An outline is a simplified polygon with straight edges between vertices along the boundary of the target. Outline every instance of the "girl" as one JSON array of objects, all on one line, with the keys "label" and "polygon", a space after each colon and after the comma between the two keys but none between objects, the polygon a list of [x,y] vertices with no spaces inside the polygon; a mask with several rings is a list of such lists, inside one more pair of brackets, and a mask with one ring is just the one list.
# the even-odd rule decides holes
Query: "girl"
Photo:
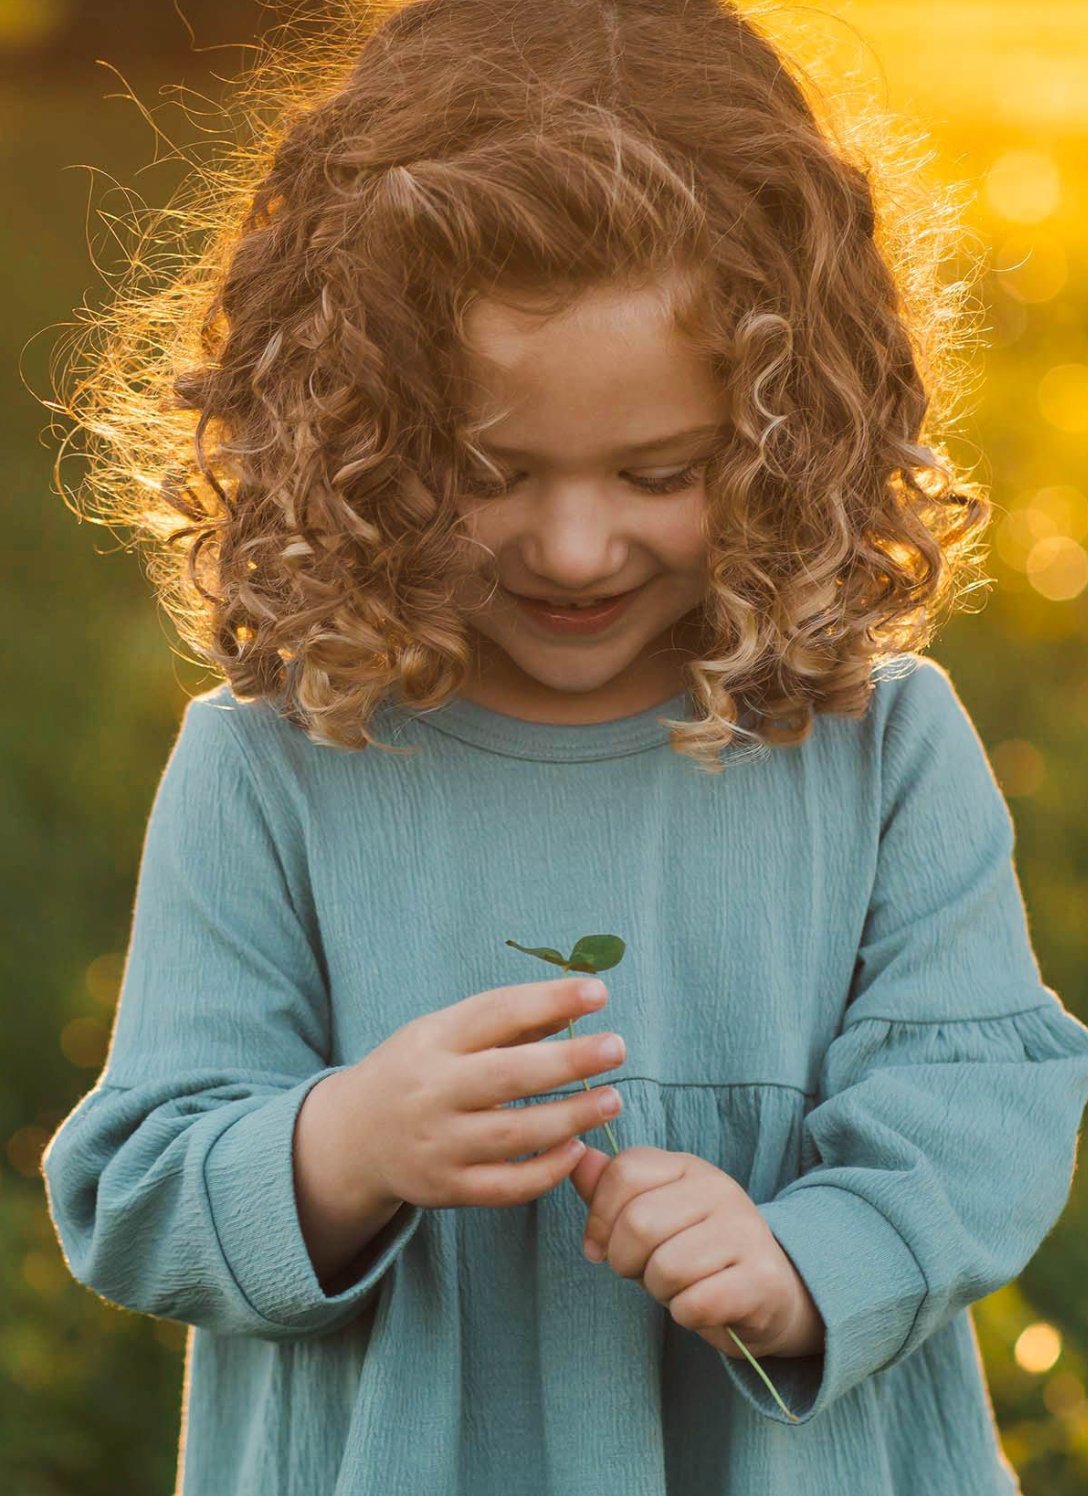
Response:
[{"label": "girl", "polygon": [[[1013,824],[977,734],[946,672],[919,653],[975,568],[990,503],[934,445],[952,291],[922,291],[932,223],[877,219],[872,169],[839,144],[789,64],[743,11],[721,0],[419,0],[349,8],[306,56],[269,62],[283,125],[219,178],[210,247],[176,284],[126,301],[74,412],[100,442],[92,478],[109,513],[157,543],[155,575],[190,643],[227,678],[187,706],[147,824],[119,1011],[104,1072],[52,1138],[43,1164],[52,1216],[73,1276],[110,1302],[190,1325],[178,1480],[181,1496],[492,1496],[1016,1492],[994,1425],[969,1306],[1019,1275],[1066,1205],[1088,1085],[1088,1031],[1040,979],[1013,861]],[[607,931],[627,943],[604,1024],[576,976],[515,953]]]}]

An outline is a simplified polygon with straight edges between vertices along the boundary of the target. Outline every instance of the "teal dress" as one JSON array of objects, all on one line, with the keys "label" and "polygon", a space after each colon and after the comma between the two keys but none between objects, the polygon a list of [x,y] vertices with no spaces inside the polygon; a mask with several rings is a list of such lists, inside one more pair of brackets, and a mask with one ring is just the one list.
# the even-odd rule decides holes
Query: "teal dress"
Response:
[{"label": "teal dress", "polygon": [[[189,1325],[178,1467],[181,1496],[999,1496],[1020,1489],[999,1445],[970,1307],[1019,1275],[1058,1219],[1069,1197],[1088,1086],[1088,1030],[1040,978],[1013,861],[1014,826],[977,734],[944,669],[920,655],[898,655],[877,668],[866,716],[819,715],[806,742],[757,752],[732,744],[713,776],[671,748],[665,719],[692,715],[685,693],[629,717],[593,725],[532,724],[457,698],[429,713],[387,704],[373,724],[380,740],[414,755],[318,746],[265,702],[240,703],[224,685],[189,702],[149,814],[119,1007],[105,1069],[52,1137],[42,1163],[52,1219],[72,1275],[111,1304]],[[293,1190],[292,1133],[300,1105],[315,1082],[360,1060],[405,1022],[494,987],[562,976],[504,942],[569,948],[587,933],[616,933],[628,943],[603,1012],[579,1019],[575,1032],[620,1031],[628,1057],[609,1077],[624,1096],[616,1143],[698,1154],[742,1184],[808,1287],[827,1327],[822,1354],[761,1361],[798,1423],[790,1423],[748,1361],[717,1351],[634,1281],[581,1255],[586,1207],[569,1181],[515,1208],[400,1208],[366,1254],[323,1291],[301,1235]],[[582,1088],[579,1082],[511,1104],[528,1106]],[[585,1140],[610,1153],[603,1126]]]}]

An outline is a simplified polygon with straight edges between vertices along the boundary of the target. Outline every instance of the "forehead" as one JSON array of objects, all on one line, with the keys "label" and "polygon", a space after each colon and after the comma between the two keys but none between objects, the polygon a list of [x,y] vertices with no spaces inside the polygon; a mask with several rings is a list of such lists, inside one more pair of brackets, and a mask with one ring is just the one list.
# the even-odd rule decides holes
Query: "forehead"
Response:
[{"label": "forehead", "polygon": [[545,454],[555,448],[574,454],[593,454],[633,448],[653,437],[720,422],[722,399],[706,359],[688,347],[674,324],[669,296],[657,285],[637,290],[595,288],[561,311],[546,314],[481,296],[465,316],[467,370],[466,401],[471,417],[484,425],[477,438],[481,445]]}]

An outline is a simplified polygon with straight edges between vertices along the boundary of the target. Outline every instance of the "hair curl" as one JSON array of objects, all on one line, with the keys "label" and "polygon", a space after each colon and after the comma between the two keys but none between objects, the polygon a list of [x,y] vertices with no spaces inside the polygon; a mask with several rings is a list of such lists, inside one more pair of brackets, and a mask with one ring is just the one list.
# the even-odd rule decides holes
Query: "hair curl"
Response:
[{"label": "hair curl", "polygon": [[[669,722],[672,746],[712,773],[729,743],[794,744],[807,738],[817,711],[865,715],[875,659],[928,645],[942,609],[974,589],[991,503],[935,442],[962,390],[969,283],[941,275],[958,223],[950,189],[912,189],[921,163],[881,113],[837,125],[806,71],[786,60],[751,12],[723,0],[373,0],[333,6],[307,44],[261,42],[258,62],[235,93],[248,129],[151,219],[119,295],[91,321],[66,372],[77,386],[57,405],[88,438],[85,484],[104,519],[132,526],[149,553],[148,573],[185,642],[225,674],[239,699],[266,698],[315,743],[399,752],[369,735],[369,717],[386,698],[433,710],[462,687],[470,662],[465,613],[452,602],[453,582],[475,566],[454,501],[478,431],[462,403],[465,311],[477,296],[549,295],[556,310],[601,283],[634,284],[680,270],[676,322],[719,377],[731,419],[707,472],[704,532],[709,554],[702,648],[684,670],[697,718]],[[142,288],[143,248],[177,230],[181,247],[158,282]]]}]

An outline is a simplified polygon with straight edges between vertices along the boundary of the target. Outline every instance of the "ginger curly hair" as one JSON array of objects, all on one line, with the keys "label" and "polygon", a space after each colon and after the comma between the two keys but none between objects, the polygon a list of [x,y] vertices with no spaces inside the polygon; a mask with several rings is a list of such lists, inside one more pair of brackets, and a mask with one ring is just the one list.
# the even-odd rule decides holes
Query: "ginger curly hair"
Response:
[{"label": "ginger curly hair", "polygon": [[[679,270],[676,325],[710,361],[730,418],[706,473],[707,596],[700,617],[702,648],[684,669],[695,719],[668,722],[672,746],[712,774],[733,741],[783,745],[805,740],[819,711],[865,715],[875,659],[926,647],[944,610],[978,586],[981,539],[993,506],[936,442],[963,391],[971,280],[942,275],[959,227],[952,188],[918,187],[920,161],[885,112],[839,124],[806,69],[784,57],[753,10],[720,0],[347,0],[330,6],[307,41],[296,21],[261,41],[257,63],[234,88],[247,127],[211,167],[200,166],[149,225],[113,304],[91,315],[65,372],[74,388],[54,405],[76,422],[55,462],[75,434],[87,437],[84,487],[102,520],[131,526],[148,554],[148,573],[184,641],[225,675],[238,699],[264,698],[316,743],[403,753],[371,736],[367,724],[383,702],[437,709],[464,684],[471,653],[464,612],[452,600],[455,579],[476,567],[455,501],[479,434],[463,403],[465,310],[479,295],[548,297],[557,310],[603,282],[633,285]],[[156,283],[140,285],[144,247],[176,232],[179,248]]]}]

